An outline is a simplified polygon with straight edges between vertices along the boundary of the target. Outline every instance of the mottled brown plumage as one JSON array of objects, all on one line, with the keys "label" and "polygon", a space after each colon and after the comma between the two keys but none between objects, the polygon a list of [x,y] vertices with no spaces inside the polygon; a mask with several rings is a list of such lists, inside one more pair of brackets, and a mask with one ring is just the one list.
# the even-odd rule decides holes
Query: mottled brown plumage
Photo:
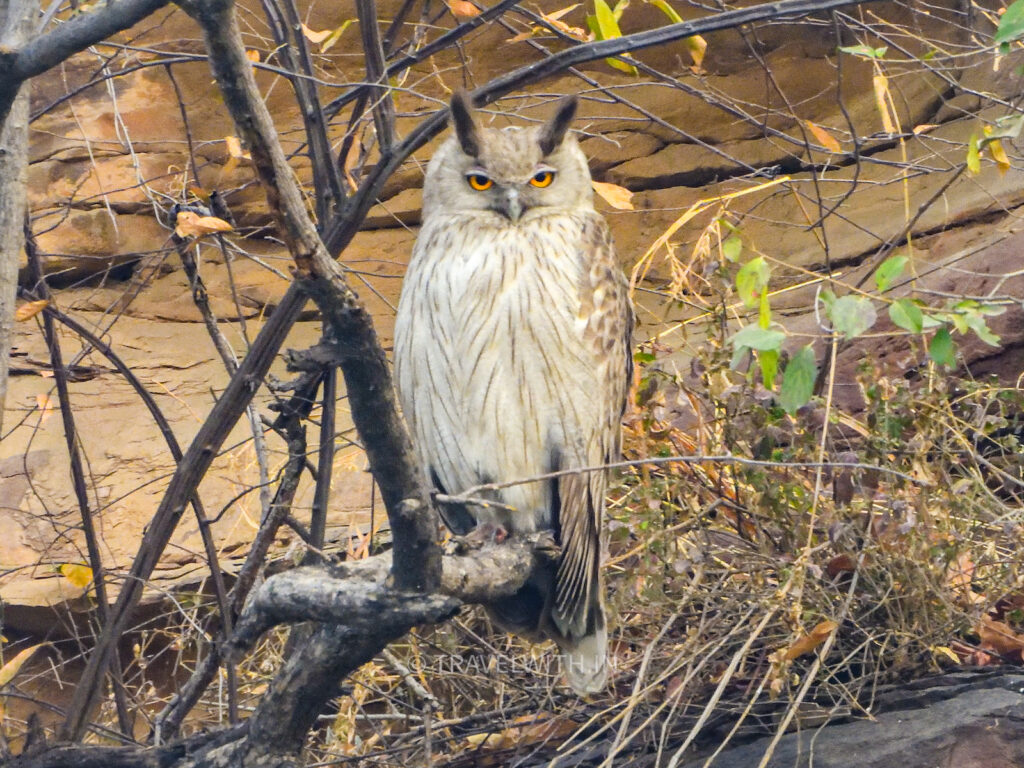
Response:
[{"label": "mottled brown plumage", "polygon": [[[517,480],[557,471],[605,464],[619,457],[620,422],[628,387],[632,317],[626,283],[616,260],[607,224],[594,209],[586,159],[568,128],[575,110],[575,100],[563,100],[551,121],[539,127],[496,129],[480,126],[461,95],[452,104],[456,133],[441,146],[428,167],[424,187],[423,224],[404,283],[395,332],[396,381],[402,406],[428,476],[441,491],[454,495],[479,484]],[[606,476],[599,471],[512,486],[486,496],[515,510],[467,505],[442,509],[447,523],[457,533],[467,533],[477,522],[501,525],[513,534],[552,529],[561,552],[557,565],[536,574],[518,594],[489,608],[511,630],[532,637],[551,637],[561,646],[569,681],[580,693],[599,690],[606,680],[607,635],[600,564]]]}]

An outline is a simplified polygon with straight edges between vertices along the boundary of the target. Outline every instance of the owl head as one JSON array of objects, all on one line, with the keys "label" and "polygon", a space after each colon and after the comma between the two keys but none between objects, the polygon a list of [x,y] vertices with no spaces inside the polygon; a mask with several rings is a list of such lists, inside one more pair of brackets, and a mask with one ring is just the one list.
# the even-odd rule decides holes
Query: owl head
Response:
[{"label": "owl head", "polygon": [[561,212],[581,207],[592,208],[592,191],[586,158],[568,129],[576,111],[577,99],[573,95],[560,101],[551,119],[542,125],[526,127],[490,128],[480,124],[473,113],[469,95],[459,92],[451,99],[451,113],[455,132],[439,149],[429,164],[424,183],[424,217],[443,212],[469,212],[500,217],[501,222],[511,225],[553,212]]}]

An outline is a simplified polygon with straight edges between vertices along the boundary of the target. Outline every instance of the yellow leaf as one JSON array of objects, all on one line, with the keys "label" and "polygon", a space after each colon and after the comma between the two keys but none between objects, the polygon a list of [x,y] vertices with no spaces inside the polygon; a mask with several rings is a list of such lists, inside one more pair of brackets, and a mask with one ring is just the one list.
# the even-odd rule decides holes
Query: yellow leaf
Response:
[{"label": "yellow leaf", "polygon": [[26,303],[17,308],[14,315],[14,319],[18,322],[23,322],[28,320],[35,316],[50,304],[49,300],[39,300]]},{"label": "yellow leaf", "polygon": [[881,74],[875,74],[873,77],[873,85],[876,104],[882,120],[884,131],[891,134],[896,132],[895,125],[887,103],[889,92],[887,78]]},{"label": "yellow leaf", "polygon": [[841,144],[827,131],[823,128],[810,121],[804,121],[805,125],[811,132],[820,144],[833,153],[838,154],[842,152]]},{"label": "yellow leaf", "polygon": [[304,24],[301,24],[302,31],[307,40],[315,44],[321,43],[331,35],[332,30],[325,30],[315,31],[311,29]]},{"label": "yellow leaf", "polygon": [[531,29],[525,32],[520,33],[511,38],[506,41],[508,43],[515,43],[524,41],[531,38],[534,34],[537,29],[536,27],[532,27]]},{"label": "yellow leaf", "polygon": [[455,17],[470,18],[479,15],[480,11],[472,3],[465,0],[445,0],[446,4],[451,12]]},{"label": "yellow leaf", "polygon": [[1,667],[0,668],[0,687],[8,684],[17,674],[26,661],[31,657],[34,652],[44,644],[40,643],[23,649]]},{"label": "yellow leaf", "polygon": [[808,634],[801,637],[788,648],[783,656],[784,660],[789,661],[812,651],[824,642],[838,627],[837,623],[827,619],[815,626]]},{"label": "yellow leaf", "polygon": [[660,9],[669,19],[671,23],[682,23],[683,20],[677,12],[664,0],[646,0],[652,5]]},{"label": "yellow leaf", "polygon": [[350,26],[353,21],[352,19],[348,19],[330,33],[330,34],[323,42],[320,47],[320,53],[327,53],[341,38],[346,29]]},{"label": "yellow leaf", "polygon": [[177,216],[175,232],[179,237],[199,237],[209,234],[220,232],[230,232],[233,228],[229,223],[220,218],[209,216],[202,216],[190,211],[180,211]]},{"label": "yellow leaf", "polygon": [[995,161],[1001,175],[1011,168],[1010,162],[1000,140],[996,139],[989,142],[986,147],[992,158]]},{"label": "yellow leaf", "polygon": [[704,60],[707,47],[707,42],[700,34],[685,38],[684,42],[693,61],[696,68],[700,69]]},{"label": "yellow leaf", "polygon": [[959,656],[950,648],[946,646],[935,646],[931,648],[933,654],[944,656],[950,659],[954,664],[960,664],[961,661]]},{"label": "yellow leaf", "polygon": [[245,54],[247,59],[254,63],[259,63],[261,60],[261,56],[258,50],[251,49],[247,49]]},{"label": "yellow leaf", "polygon": [[59,572],[75,586],[82,589],[86,588],[93,582],[93,572],[88,566],[80,564],[72,564],[66,563],[59,566]]},{"label": "yellow leaf", "polygon": [[614,184],[595,181],[591,181],[593,188],[602,199],[614,208],[621,210],[635,210],[631,200],[633,194],[630,190]]},{"label": "yellow leaf", "polygon": [[936,124],[921,124],[913,128],[913,135],[920,135],[929,132],[940,126]]}]

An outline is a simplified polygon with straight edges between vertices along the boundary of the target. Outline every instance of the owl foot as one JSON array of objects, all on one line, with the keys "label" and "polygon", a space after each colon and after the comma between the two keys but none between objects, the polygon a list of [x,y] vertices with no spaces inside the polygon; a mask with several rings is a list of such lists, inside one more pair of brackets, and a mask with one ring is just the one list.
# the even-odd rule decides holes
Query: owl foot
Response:
[{"label": "owl foot", "polygon": [[481,549],[485,544],[500,544],[508,539],[509,533],[504,527],[491,523],[479,523],[474,529],[464,536],[453,536],[452,540],[454,549],[456,554],[463,554],[469,551]]},{"label": "owl foot", "polygon": [[554,531],[550,530],[539,531],[534,548],[534,553],[539,557],[553,563],[557,562],[561,556],[562,552],[561,548],[557,542],[555,536]]}]

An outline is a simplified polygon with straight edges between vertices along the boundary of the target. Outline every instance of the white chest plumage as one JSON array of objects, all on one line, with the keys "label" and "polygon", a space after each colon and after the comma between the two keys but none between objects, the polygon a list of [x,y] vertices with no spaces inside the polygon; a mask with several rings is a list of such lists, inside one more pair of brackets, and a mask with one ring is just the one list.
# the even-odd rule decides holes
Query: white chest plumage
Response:
[{"label": "white chest plumage", "polygon": [[[488,226],[488,218],[438,217],[421,232],[406,279],[396,332],[396,377],[401,401],[423,459],[450,494],[481,483],[518,480],[552,471],[568,458],[578,465],[588,460],[586,447],[600,421],[588,417],[586,402],[597,383],[579,375],[597,368],[582,340],[581,288],[586,267],[578,244],[585,214],[529,217],[516,225]],[[504,490],[499,499],[522,513],[484,512],[478,516],[523,532],[550,525],[550,485],[532,482]]]}]

